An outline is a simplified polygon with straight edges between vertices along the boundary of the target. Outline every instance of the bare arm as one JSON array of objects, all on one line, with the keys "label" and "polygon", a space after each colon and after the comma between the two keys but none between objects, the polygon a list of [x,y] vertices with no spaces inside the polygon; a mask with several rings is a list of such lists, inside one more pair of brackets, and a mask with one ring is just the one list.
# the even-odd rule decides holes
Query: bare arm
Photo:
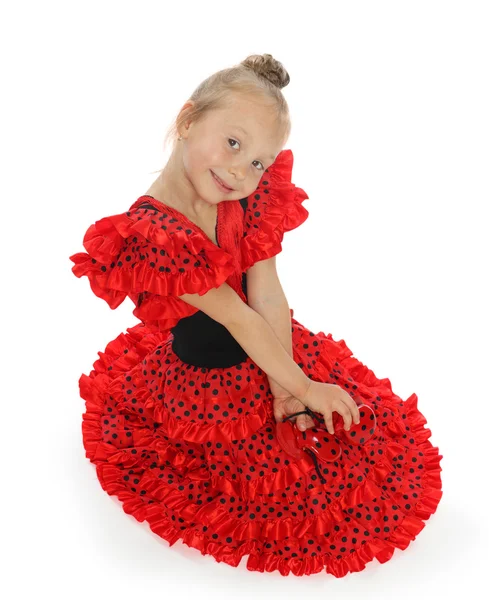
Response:
[{"label": "bare arm", "polygon": [[[289,355],[293,358],[292,334],[290,308],[276,270],[276,256],[256,263],[247,271],[247,281],[248,303],[250,307],[261,315],[268,323]],[[268,379],[274,396],[281,396],[288,392],[275,380],[269,375]]]},{"label": "bare arm", "polygon": [[179,296],[182,300],[204,312],[213,319],[222,324],[231,334],[250,357],[264,372],[292,395],[299,399],[304,398],[311,382],[281,343],[270,326],[262,316],[241,300],[237,293],[226,283],[217,288],[213,288],[203,295],[195,294],[186,294]]},{"label": "bare arm", "polygon": [[225,325],[233,336],[247,353],[266,374],[292,395],[299,399],[304,398],[311,382],[301,369],[287,352],[280,342],[270,326],[261,315],[243,303],[246,308],[235,322]]}]

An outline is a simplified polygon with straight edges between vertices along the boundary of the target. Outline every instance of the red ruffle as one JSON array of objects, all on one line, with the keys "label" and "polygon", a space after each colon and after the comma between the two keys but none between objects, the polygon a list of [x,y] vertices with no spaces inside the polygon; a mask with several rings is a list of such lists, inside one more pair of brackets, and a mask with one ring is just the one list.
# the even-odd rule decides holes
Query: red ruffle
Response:
[{"label": "red ruffle", "polygon": [[[244,272],[255,263],[278,254],[282,249],[282,243],[285,232],[295,229],[308,218],[309,212],[302,204],[304,200],[309,198],[305,191],[291,182],[293,162],[293,153],[289,148],[280,152],[272,166],[267,169],[257,189],[248,199],[248,206],[245,216],[245,229],[246,235],[241,239],[242,262],[242,268]],[[257,220],[254,216],[257,212],[261,213]]]},{"label": "red ruffle", "polygon": [[[202,295],[211,289],[221,285],[235,269],[235,258],[209,240],[197,230],[183,229],[176,224],[173,230],[165,230],[152,223],[150,213],[140,217],[137,208],[128,212],[104,218],[91,225],[84,236],[83,244],[88,253],[77,253],[69,257],[75,263],[71,270],[78,277],[87,276],[93,293],[107,302],[112,310],[117,308],[129,294],[135,295],[145,292],[144,302],[134,310],[133,315],[142,320],[158,320],[159,329],[172,327],[181,318],[195,313],[197,309],[177,298],[184,293],[198,293]],[[122,253],[132,247],[147,244],[157,247],[158,252],[166,251],[168,267],[161,271],[151,267],[149,258],[141,259],[138,250],[134,251],[135,260],[118,265]],[[174,262],[180,253],[193,259],[181,264]],[[198,258],[201,266],[194,266]]]},{"label": "red ruffle", "polygon": [[[147,521],[153,531],[173,545],[180,538],[184,543],[233,566],[237,566],[244,555],[250,554],[247,563],[248,570],[269,571],[277,570],[282,574],[308,575],[325,570],[337,577],[361,570],[374,558],[383,563],[391,558],[396,548],[404,550],[424,527],[424,522],[435,512],[442,495],[439,463],[442,457],[429,441],[431,430],[423,428],[427,421],[417,408],[417,397],[414,393],[404,402],[394,394],[389,379],[377,379],[374,373],[354,357],[344,340],[335,341],[330,334],[313,334],[293,319],[296,360],[319,381],[331,381],[331,374],[337,383],[355,386],[366,402],[369,397],[382,399],[382,407],[401,408],[403,427],[395,418],[382,431],[386,441],[383,461],[370,465],[369,477],[330,503],[322,513],[308,518],[269,519],[262,522],[234,519],[214,501],[199,507],[173,486],[158,479],[156,473],[132,454],[132,448],[118,448],[102,441],[101,420],[109,398],[114,410],[124,402],[121,376],[131,370],[132,382],[148,414],[142,415],[160,422],[167,435],[191,444],[200,444],[207,440],[246,438],[272,418],[271,411],[263,403],[239,422],[197,426],[192,423],[178,423],[168,412],[161,412],[142,380],[133,381],[139,372],[138,366],[148,352],[158,346],[164,347],[170,338],[139,324],[109,343],[89,375],[80,377],[80,391],[88,410],[83,416],[83,436],[87,457],[96,464],[98,477],[105,491],[119,498],[126,513],[131,514],[139,521]],[[318,536],[345,520],[345,511],[363,502],[386,495],[385,504],[398,505],[400,520],[387,541],[373,535],[355,551],[340,559],[327,555],[283,559],[267,550],[267,544],[273,540],[300,539],[307,535]],[[211,479],[211,488],[244,498],[258,492],[263,494],[283,489],[304,473],[315,467],[299,461],[246,487],[228,479],[211,476],[199,457],[190,458],[146,427],[134,428],[133,446],[157,452],[160,461],[168,460],[177,471],[194,480]],[[420,496],[412,512],[404,513],[397,495],[381,489],[392,468],[392,461],[407,448],[397,441],[404,430],[408,426],[416,450],[422,453],[424,469],[419,490]],[[146,495],[131,491],[121,480],[121,465],[140,469],[139,483]],[[236,546],[210,541],[212,533],[231,539]],[[314,356],[305,341],[320,341],[321,352]],[[204,536],[191,529],[190,523],[204,523],[208,534]],[[179,528],[167,513],[172,513],[190,525],[185,528]],[[372,522],[372,528],[383,525],[381,512]]]},{"label": "red ruffle", "polygon": [[[133,312],[135,317],[158,330],[170,329],[182,318],[190,316],[196,312],[196,308],[180,300],[179,296],[186,293],[204,294],[211,289],[219,287],[235,271],[244,272],[256,262],[280,253],[284,233],[297,227],[307,219],[309,213],[301,204],[308,197],[305,191],[291,183],[293,156],[291,150],[283,150],[263,177],[255,193],[248,198],[249,206],[245,215],[245,234],[240,243],[241,265],[237,265],[238,258],[213,243],[199,229],[183,228],[179,222],[166,229],[160,228],[150,213],[134,208],[124,213],[102,218],[90,226],[84,235],[83,244],[87,252],[77,253],[69,257],[73,263],[72,272],[78,277],[87,276],[93,293],[107,302],[111,309],[117,308],[128,295],[137,305]],[[167,253],[168,262],[167,269],[159,270],[151,266],[151,260],[136,249],[131,261],[122,260],[133,248],[150,244]],[[178,262],[179,253],[184,253],[190,260]],[[200,266],[195,266],[195,259],[200,260]],[[259,212],[260,218],[254,217]]]}]

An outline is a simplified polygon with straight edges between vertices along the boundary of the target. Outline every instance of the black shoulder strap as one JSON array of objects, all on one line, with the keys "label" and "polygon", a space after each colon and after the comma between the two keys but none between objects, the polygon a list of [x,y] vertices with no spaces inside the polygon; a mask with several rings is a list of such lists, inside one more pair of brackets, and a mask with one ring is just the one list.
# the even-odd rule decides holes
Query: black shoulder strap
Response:
[{"label": "black shoulder strap", "polygon": [[157,208],[152,205],[148,203],[144,203],[140,205],[139,204],[138,208],[146,208],[155,210],[159,210]]}]

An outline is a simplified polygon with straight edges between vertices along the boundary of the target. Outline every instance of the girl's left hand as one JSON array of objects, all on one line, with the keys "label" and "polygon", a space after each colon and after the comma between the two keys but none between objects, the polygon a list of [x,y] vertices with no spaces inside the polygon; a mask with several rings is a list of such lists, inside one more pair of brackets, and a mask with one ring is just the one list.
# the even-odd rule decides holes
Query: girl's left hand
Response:
[{"label": "girl's left hand", "polygon": [[[284,416],[286,416],[303,411],[307,408],[299,399],[291,395],[285,391],[274,394],[272,388],[272,393],[274,397],[273,402],[273,409],[276,422],[281,422]],[[302,431],[315,426],[315,423],[311,417],[305,413],[296,417],[296,426]]]}]

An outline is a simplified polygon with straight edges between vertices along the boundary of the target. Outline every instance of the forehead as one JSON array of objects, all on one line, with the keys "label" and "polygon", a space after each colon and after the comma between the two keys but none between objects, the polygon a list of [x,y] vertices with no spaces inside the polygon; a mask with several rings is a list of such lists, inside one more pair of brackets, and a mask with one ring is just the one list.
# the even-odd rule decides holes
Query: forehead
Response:
[{"label": "forehead", "polygon": [[[274,114],[269,110],[264,112],[262,118],[258,117],[257,112],[261,107],[254,106],[254,113],[251,112],[252,108],[249,112],[242,112],[235,107],[228,108],[224,110],[218,115],[216,115],[217,119],[223,126],[241,134],[249,141],[259,140],[261,138],[270,139],[270,135],[266,135],[267,129],[274,129]],[[276,154],[269,154],[268,158],[273,161],[276,159]]]}]

